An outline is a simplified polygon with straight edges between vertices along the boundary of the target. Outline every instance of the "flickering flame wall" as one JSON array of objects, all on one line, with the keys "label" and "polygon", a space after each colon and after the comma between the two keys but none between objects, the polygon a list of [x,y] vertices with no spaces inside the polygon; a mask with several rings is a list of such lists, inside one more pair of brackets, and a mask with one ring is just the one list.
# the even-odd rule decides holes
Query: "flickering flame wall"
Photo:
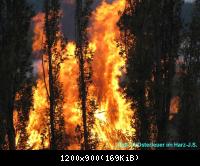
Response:
[{"label": "flickering flame wall", "polygon": [[[97,136],[99,144],[98,144],[97,149],[124,149],[117,146],[119,142],[131,142],[136,129],[131,126],[131,120],[133,117],[133,110],[131,110],[131,103],[126,100],[119,85],[119,79],[125,71],[125,63],[126,61],[125,56],[120,56],[120,49],[117,45],[116,40],[120,40],[120,31],[117,24],[120,18],[120,13],[122,13],[125,7],[126,0],[116,0],[112,3],[102,2],[98,8],[92,13],[91,24],[88,31],[90,46],[94,53],[94,59],[92,63],[92,68],[93,72],[92,79],[92,85],[89,86],[88,93],[88,98],[94,98],[98,106],[98,109],[95,113],[95,122],[94,127],[92,130],[92,134]],[[69,42],[66,46],[65,51],[61,53],[68,58],[61,64],[60,75],[60,80],[63,84],[64,102],[64,107],[63,105],[66,133],[68,134],[70,141],[70,145],[67,149],[81,149],[77,139],[75,130],[77,126],[82,124],[81,111],[78,104],[79,100],[78,85],[77,81],[79,72],[78,64],[75,55],[75,45],[73,42]],[[48,115],[49,103],[44,82],[41,62],[37,62],[37,68],[38,74],[37,87],[34,88],[34,102],[33,110],[31,110],[27,131],[29,135],[28,145],[30,149],[36,149],[49,148],[49,120]],[[37,52],[42,50],[44,39],[44,34],[43,30],[44,22],[44,14],[40,13],[32,20],[35,22],[34,35],[33,51]],[[46,64],[45,66],[46,80],[48,80],[48,69]],[[130,147],[126,147],[125,149],[130,149]]]},{"label": "flickering flame wall", "polygon": [[125,65],[126,59],[120,55],[121,48],[117,47],[116,40],[120,40],[120,31],[117,25],[121,15],[119,14],[124,11],[126,2],[125,0],[116,0],[111,4],[104,2],[93,12],[91,22],[92,20],[92,24],[89,30],[89,35],[92,43],[96,45],[96,50],[94,55],[93,66],[93,86],[90,91],[96,98],[97,102],[99,106],[99,112],[96,113],[96,120],[95,125],[94,132],[98,133],[98,137],[103,141],[103,145],[100,149],[106,146],[107,149],[118,149],[117,144],[120,142],[127,142],[131,141],[131,137],[134,133],[134,129],[130,125],[133,115],[133,111],[130,107],[131,103],[126,101],[123,94],[120,92],[119,79],[125,69]]}]

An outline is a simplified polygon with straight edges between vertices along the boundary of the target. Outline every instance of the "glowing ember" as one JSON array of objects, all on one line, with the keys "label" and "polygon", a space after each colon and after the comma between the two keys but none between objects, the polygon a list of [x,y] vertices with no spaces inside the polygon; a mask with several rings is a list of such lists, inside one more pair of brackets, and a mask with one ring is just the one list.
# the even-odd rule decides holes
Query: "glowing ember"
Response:
[{"label": "glowing ember", "polygon": [[176,114],[178,114],[180,110],[180,97],[176,96],[175,96],[171,99],[170,108],[170,113],[169,120],[172,120]]}]

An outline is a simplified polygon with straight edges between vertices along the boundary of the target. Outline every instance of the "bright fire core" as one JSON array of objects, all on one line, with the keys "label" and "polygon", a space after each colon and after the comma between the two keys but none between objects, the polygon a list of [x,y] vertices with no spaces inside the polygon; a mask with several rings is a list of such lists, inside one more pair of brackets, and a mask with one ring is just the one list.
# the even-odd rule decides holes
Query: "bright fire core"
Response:
[{"label": "bright fire core", "polygon": [[[89,46],[94,53],[92,65],[92,85],[89,86],[88,93],[88,99],[94,99],[98,107],[94,114],[95,120],[92,130],[92,135],[98,139],[97,149],[124,149],[117,146],[118,142],[123,142],[128,143],[132,142],[136,130],[133,127],[133,118],[134,110],[131,109],[131,102],[126,100],[120,86],[120,81],[125,70],[126,56],[122,56],[120,53],[121,48],[117,47],[117,43],[120,39],[120,31],[117,25],[126,4],[126,0],[116,0],[112,3],[108,3],[104,0],[92,13],[90,28],[88,26]],[[60,81],[63,85],[64,101],[63,108],[64,112],[65,128],[66,132],[69,137],[69,146],[65,149],[80,149],[80,145],[76,139],[76,127],[82,124],[81,114],[81,110],[79,107],[79,94],[77,81],[79,73],[79,66],[75,54],[75,46],[74,42],[71,42],[66,45],[65,52],[61,53],[68,58],[61,64],[60,75]],[[27,130],[29,137],[28,142],[29,149],[40,149],[49,148],[49,127],[47,115],[49,110],[49,104],[47,99],[47,95],[44,82],[41,62],[40,61],[36,63],[38,75],[37,85],[34,89],[34,98],[33,109],[31,109]],[[41,52],[44,38],[43,26],[44,24],[44,14],[40,13],[33,20],[35,25],[34,32],[34,36],[33,51]],[[46,76],[48,80],[48,69],[45,64]],[[55,46],[59,48],[60,47],[59,43]],[[43,134],[43,140],[41,139]]]}]

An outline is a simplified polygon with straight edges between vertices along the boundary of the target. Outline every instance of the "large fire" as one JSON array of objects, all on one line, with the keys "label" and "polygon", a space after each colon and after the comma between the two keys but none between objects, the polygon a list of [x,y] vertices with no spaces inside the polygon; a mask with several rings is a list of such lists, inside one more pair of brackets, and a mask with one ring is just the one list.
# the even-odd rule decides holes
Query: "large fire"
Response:
[{"label": "large fire", "polygon": [[[132,140],[131,138],[134,132],[134,131],[130,124],[133,112],[130,107],[131,103],[127,102],[120,90],[119,82],[119,78],[122,74],[125,66],[126,59],[120,55],[120,48],[116,46],[116,42],[120,37],[120,31],[116,24],[120,18],[120,10],[122,13],[125,8],[126,0],[118,0],[110,4],[109,4],[104,1],[102,3],[96,10],[93,14],[92,19],[92,24],[89,29],[90,41],[96,45],[96,50],[94,55],[93,68],[93,86],[91,91],[92,95],[96,97],[97,102],[99,106],[99,113],[97,112],[94,131],[98,133],[98,137],[105,143],[108,143],[105,145],[107,149],[114,149],[118,148],[116,145],[117,142],[121,141],[126,143]],[[103,147],[99,147],[100,149]]]},{"label": "large fire", "polygon": [[[94,99],[98,107],[94,114],[95,120],[92,130],[92,135],[98,139],[97,149],[129,149],[132,147],[119,147],[118,144],[122,142],[127,143],[132,142],[135,131],[131,123],[134,111],[131,108],[131,102],[126,100],[121,90],[120,81],[125,70],[125,64],[126,60],[124,56],[120,54],[121,48],[117,46],[117,43],[120,39],[120,31],[117,24],[123,11],[125,8],[126,0],[115,0],[114,2],[110,3],[103,1],[92,14],[90,27],[88,28],[89,46],[94,53],[92,65],[92,85],[89,86],[88,93],[88,98]],[[70,145],[67,149],[80,149],[80,144],[76,139],[76,131],[77,125],[82,125],[81,112],[79,105],[79,96],[77,79],[78,79],[79,70],[77,60],[75,56],[75,49],[76,47],[74,42],[69,42],[66,47],[62,52],[62,56],[66,56],[68,58],[61,64],[60,75],[60,81],[63,85],[64,101],[63,108],[64,112],[65,128],[70,140]],[[47,117],[49,106],[44,80],[44,75],[41,61],[37,61],[37,65],[38,76],[37,85],[34,90],[34,99],[33,110],[31,110],[27,130],[29,136],[28,143],[30,149],[40,149],[49,148],[49,120]],[[41,51],[45,35],[42,29],[44,22],[44,14],[40,13],[33,20],[35,24],[34,35],[33,51]],[[44,65],[46,79],[48,79],[47,65]],[[55,47],[59,47],[59,43]]]}]

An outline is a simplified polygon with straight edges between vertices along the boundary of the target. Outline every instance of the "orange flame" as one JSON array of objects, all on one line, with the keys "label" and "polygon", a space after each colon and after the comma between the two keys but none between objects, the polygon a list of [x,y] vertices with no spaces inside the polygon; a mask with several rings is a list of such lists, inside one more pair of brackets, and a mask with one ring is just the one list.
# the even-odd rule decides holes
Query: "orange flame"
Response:
[{"label": "orange flame", "polygon": [[100,149],[106,148],[107,149],[117,149],[116,144],[120,142],[129,142],[134,133],[134,129],[130,126],[131,119],[133,116],[133,112],[131,109],[131,103],[126,101],[123,94],[120,91],[119,79],[125,69],[125,65],[126,59],[120,55],[121,48],[117,47],[116,40],[119,40],[120,36],[120,31],[117,24],[120,18],[120,12],[123,12],[125,8],[126,2],[125,0],[117,0],[110,4],[109,4],[104,1],[102,3],[93,13],[92,18],[92,24],[89,30],[89,34],[91,38],[91,41],[96,47],[93,64],[93,78],[92,78],[94,85],[91,87],[90,92],[93,96],[95,96],[99,106],[99,109],[96,115],[95,127],[93,132],[97,133],[100,140],[103,146],[97,147]]},{"label": "orange flame", "polygon": [[[103,1],[99,7],[92,13],[91,25],[88,29],[89,41],[90,42],[89,47],[94,53],[94,58],[92,64],[93,75],[92,78],[93,83],[88,90],[88,98],[92,98],[95,99],[99,109],[95,113],[95,118],[94,127],[92,130],[92,135],[97,137],[99,143],[96,149],[123,149],[125,148],[117,146],[119,142],[130,143],[132,140],[135,133],[135,129],[131,125],[134,111],[131,108],[131,102],[127,101],[121,91],[120,82],[122,75],[125,71],[125,64],[126,60],[125,56],[120,55],[120,49],[117,45],[117,40],[120,41],[120,31],[117,24],[121,16],[120,13],[124,11],[126,3],[126,0],[116,0],[111,4]],[[69,136],[70,142],[68,149],[80,149],[80,145],[76,139],[76,134],[75,130],[77,126],[82,124],[81,119],[81,111],[79,107],[79,98],[77,81],[79,72],[78,64],[75,55],[75,43],[69,42],[61,54],[68,59],[61,63],[60,74],[60,80],[63,84],[64,102],[63,106],[66,132]],[[49,148],[49,124],[48,111],[49,105],[43,77],[41,62],[37,63],[38,75],[37,87],[34,90],[34,102],[33,111],[31,109],[29,121],[27,128],[27,132],[29,136],[28,144],[30,149],[40,149]],[[34,35],[33,51],[38,51],[42,50],[45,33],[42,31],[44,22],[44,14],[40,13],[32,20],[35,22]],[[47,72],[47,66],[45,66],[46,74]],[[127,147],[125,149],[129,149],[132,147]],[[59,48],[59,44],[55,46]]]},{"label": "orange flame", "polygon": [[175,96],[171,99],[170,106],[170,113],[169,120],[172,120],[175,116],[175,115],[179,113],[180,109],[180,97],[179,96]]},{"label": "orange flame", "polygon": [[34,38],[32,48],[33,52],[40,51],[43,49],[43,43],[45,40],[45,36],[43,31],[44,25],[44,13],[39,13],[33,18],[34,26]]}]

